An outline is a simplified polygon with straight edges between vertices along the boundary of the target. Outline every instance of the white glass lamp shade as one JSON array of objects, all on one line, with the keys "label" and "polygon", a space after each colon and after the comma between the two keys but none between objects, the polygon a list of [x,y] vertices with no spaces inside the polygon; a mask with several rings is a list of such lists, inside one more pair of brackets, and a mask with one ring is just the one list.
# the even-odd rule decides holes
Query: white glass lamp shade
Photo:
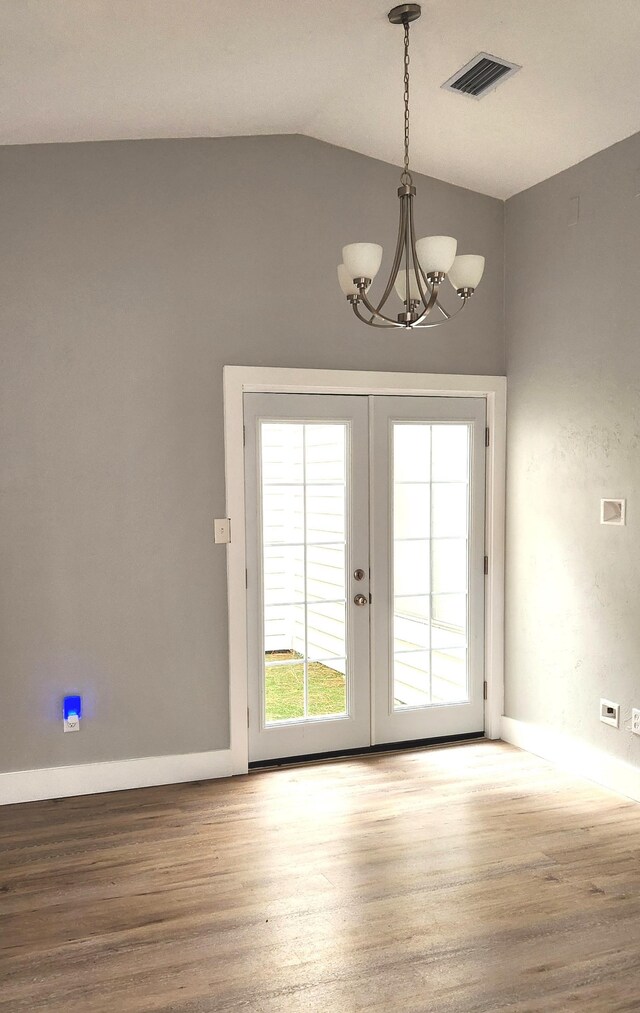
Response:
[{"label": "white glass lamp shade", "polygon": [[[394,284],[395,290],[400,298],[404,303],[406,296],[406,272],[402,268],[399,272]],[[409,282],[410,300],[419,301],[421,297],[416,277],[415,271],[410,268],[409,275]]]},{"label": "white glass lamp shade", "polygon": [[481,281],[483,275],[485,264],[485,257],[477,255],[457,255],[449,272],[449,279],[454,288],[458,290],[465,288],[475,289]]},{"label": "white glass lamp shade", "polygon": [[353,282],[344,263],[337,266],[337,269],[339,284],[345,296],[353,295],[357,295],[357,287]]},{"label": "white glass lamp shade", "polygon": [[457,242],[455,238],[447,236],[429,236],[416,241],[416,251],[421,267],[425,274],[439,272],[448,273],[456,257]]},{"label": "white glass lamp shade", "polygon": [[343,261],[350,279],[359,278],[367,278],[373,281],[379,270],[384,249],[379,244],[367,243],[355,243],[345,246],[342,251]]}]

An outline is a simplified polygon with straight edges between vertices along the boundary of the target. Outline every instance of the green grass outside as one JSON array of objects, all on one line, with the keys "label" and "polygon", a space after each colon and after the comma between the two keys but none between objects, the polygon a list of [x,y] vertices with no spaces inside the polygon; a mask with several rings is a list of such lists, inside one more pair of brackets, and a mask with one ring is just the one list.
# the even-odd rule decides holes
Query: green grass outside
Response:
[{"label": "green grass outside", "polygon": [[[291,652],[269,653],[268,661],[291,662],[266,669],[265,678],[266,700],[266,721],[270,722],[304,717],[304,666],[300,656]],[[319,662],[310,662],[308,666],[308,716],[324,716],[334,714],[343,714],[346,709],[346,682],[343,674]]]}]

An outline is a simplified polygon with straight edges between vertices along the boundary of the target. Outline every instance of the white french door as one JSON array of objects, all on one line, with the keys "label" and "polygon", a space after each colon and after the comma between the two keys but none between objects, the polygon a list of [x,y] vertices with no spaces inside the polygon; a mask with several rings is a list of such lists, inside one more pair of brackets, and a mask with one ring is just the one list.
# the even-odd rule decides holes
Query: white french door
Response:
[{"label": "white french door", "polygon": [[372,397],[372,617],[374,707],[372,722],[373,743],[400,742],[479,732],[484,726],[484,588],[485,400],[477,398],[408,397]]},{"label": "white french door", "polygon": [[[369,507],[368,462],[368,398],[356,396],[249,394],[245,396],[247,539],[247,578],[249,645],[249,761],[352,749],[370,744],[370,650],[368,605]],[[357,582],[352,574],[362,568],[366,578]],[[366,601],[364,607],[353,600],[359,592]]]},{"label": "white french door", "polygon": [[483,399],[344,395],[244,394],[249,687],[249,762],[352,750],[383,743],[399,743],[483,732],[484,528],[484,457],[485,403]]}]

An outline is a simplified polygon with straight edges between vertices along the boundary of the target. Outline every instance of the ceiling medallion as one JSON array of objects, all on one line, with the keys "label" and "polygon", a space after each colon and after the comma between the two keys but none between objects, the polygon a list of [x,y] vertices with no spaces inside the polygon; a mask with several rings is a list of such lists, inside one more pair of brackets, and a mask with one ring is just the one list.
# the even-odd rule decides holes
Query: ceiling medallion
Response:
[{"label": "ceiling medallion", "polygon": [[[457,239],[447,236],[430,236],[415,240],[413,203],[416,192],[409,166],[409,25],[421,16],[419,4],[401,4],[388,13],[390,23],[404,26],[404,162],[397,193],[400,200],[400,214],[398,236],[391,272],[381,298],[375,303],[368,295],[369,289],[380,268],[383,252],[382,246],[374,243],[355,243],[345,246],[342,251],[343,261],[337,268],[340,286],[357,317],[370,326],[383,328],[396,327],[411,329],[434,327],[444,323],[463,309],[481,280],[485,262],[484,257],[476,255],[457,255]],[[449,313],[439,302],[440,288],[447,277],[462,301],[456,313]],[[394,289],[405,307],[395,319],[382,311]],[[438,319],[427,320],[434,309],[440,314]]]}]

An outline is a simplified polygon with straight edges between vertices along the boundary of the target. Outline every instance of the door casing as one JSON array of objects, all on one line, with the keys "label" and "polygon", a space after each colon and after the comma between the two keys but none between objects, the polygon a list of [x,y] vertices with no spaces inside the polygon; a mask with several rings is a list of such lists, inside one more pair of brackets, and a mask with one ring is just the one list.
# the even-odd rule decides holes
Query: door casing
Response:
[{"label": "door casing", "polygon": [[445,374],[421,374],[360,371],[288,369],[243,366],[224,366],[224,394],[226,511],[231,521],[231,541],[227,546],[229,649],[230,741],[233,774],[248,771],[248,647],[247,628],[243,394],[249,392],[475,397],[486,398],[489,441],[486,460],[485,544],[488,563],[485,590],[485,669],[486,677],[485,734],[487,738],[499,738],[504,695],[504,579],[506,378],[498,376],[469,376]]}]

